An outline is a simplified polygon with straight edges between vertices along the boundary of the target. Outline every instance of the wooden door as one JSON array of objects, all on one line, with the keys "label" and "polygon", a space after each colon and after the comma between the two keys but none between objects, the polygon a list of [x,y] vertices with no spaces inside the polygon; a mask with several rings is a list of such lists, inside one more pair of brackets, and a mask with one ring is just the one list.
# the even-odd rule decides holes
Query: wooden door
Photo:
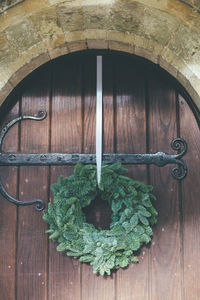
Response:
[{"label": "wooden door", "polygon": [[[188,152],[184,158],[189,170],[187,178],[180,183],[171,177],[171,164],[161,168],[154,166],[127,166],[130,177],[154,185],[154,193],[157,198],[158,222],[154,229],[154,236],[150,245],[144,246],[140,252],[138,265],[132,264],[127,268],[113,273],[110,277],[94,275],[91,267],[56,251],[56,244],[49,240],[45,231],[48,227],[42,219],[42,214],[30,206],[17,208],[1,197],[0,206],[0,300],[167,300],[199,300],[200,290],[200,203],[199,199],[200,149],[200,133],[198,123],[193,110],[188,104],[179,86],[163,71],[157,67],[138,58],[109,52],[103,54],[103,96],[104,120],[103,149],[104,153],[144,153],[161,151],[173,153],[170,144],[173,139],[180,136],[188,142]],[[7,152],[38,153],[46,152],[95,153],[95,126],[96,54],[91,51],[62,57],[40,68],[32,74],[12,93],[1,111],[1,126],[19,115],[34,115],[38,110],[46,109],[48,116],[43,122],[25,121],[11,129],[4,142],[3,150]],[[36,198],[44,199],[46,203],[54,200],[50,190],[50,185],[61,175],[70,176],[73,171],[73,166],[58,167],[38,166],[24,167],[1,167],[0,170],[4,185],[11,195],[24,201]],[[106,216],[104,207],[97,203],[87,211],[88,219],[97,225],[108,226],[110,214],[108,207]],[[95,218],[97,210],[100,215],[100,220]]]}]

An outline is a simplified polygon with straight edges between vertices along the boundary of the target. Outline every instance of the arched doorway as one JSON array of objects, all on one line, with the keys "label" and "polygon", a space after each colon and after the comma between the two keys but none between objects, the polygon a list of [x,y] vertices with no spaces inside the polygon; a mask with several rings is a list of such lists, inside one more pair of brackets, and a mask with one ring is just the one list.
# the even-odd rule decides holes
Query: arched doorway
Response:
[{"label": "arched doorway", "polygon": [[[42,220],[41,215],[31,207],[21,207],[17,209],[2,198],[0,203],[1,236],[2,246],[0,250],[2,277],[2,294],[4,299],[38,299],[81,300],[90,299],[115,299],[119,300],[142,299],[183,299],[185,300],[198,299],[200,291],[198,284],[200,273],[199,258],[200,240],[198,232],[200,221],[200,210],[198,186],[199,163],[199,129],[194,109],[188,105],[187,98],[177,83],[167,74],[156,66],[136,57],[123,55],[113,52],[104,52],[103,55],[104,153],[144,153],[162,151],[169,153],[173,152],[170,146],[171,141],[179,135],[188,142],[188,152],[184,159],[187,163],[189,171],[187,178],[180,183],[171,177],[171,164],[161,168],[153,166],[128,166],[129,176],[153,185],[155,194],[158,200],[156,205],[159,213],[158,222],[154,229],[154,237],[150,246],[142,248],[139,265],[130,265],[126,270],[119,270],[110,277],[103,278],[92,274],[92,268],[56,251],[56,245],[49,241],[45,233],[46,225]],[[29,76],[7,101],[10,106],[3,121],[4,124],[18,115],[34,115],[38,110],[45,109],[49,116],[43,121],[38,123],[26,122],[12,128],[5,141],[3,150],[7,152],[38,153],[46,152],[95,153],[95,90],[96,52],[82,52],[60,58],[42,67]],[[22,200],[37,198],[52,200],[49,187],[61,174],[68,176],[73,172],[73,166],[63,167],[35,167],[1,167],[1,172],[6,187],[10,194]]]}]

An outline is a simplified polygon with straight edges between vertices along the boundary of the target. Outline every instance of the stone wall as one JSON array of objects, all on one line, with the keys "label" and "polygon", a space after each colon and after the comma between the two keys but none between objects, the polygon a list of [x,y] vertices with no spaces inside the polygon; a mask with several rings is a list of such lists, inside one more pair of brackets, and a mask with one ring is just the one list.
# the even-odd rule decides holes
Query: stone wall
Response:
[{"label": "stone wall", "polygon": [[7,96],[16,85],[33,70],[42,64],[56,57],[75,51],[86,49],[110,49],[128,52],[144,57],[161,66],[176,78],[186,89],[200,109],[200,15],[198,10],[200,6],[199,0],[73,0],[26,0],[0,14],[0,102],[2,103]]},{"label": "stone wall", "polygon": [[0,0],[0,14],[4,12],[12,7],[17,4],[25,0]]}]

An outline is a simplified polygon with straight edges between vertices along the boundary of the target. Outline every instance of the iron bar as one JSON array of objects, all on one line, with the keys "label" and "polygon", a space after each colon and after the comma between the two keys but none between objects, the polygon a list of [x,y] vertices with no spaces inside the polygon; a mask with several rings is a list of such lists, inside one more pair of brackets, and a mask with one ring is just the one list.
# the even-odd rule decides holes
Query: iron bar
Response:
[{"label": "iron bar", "polygon": [[[168,164],[177,164],[179,167],[174,168],[172,172],[173,177],[177,179],[182,179],[186,176],[187,172],[187,168],[185,163],[181,159],[187,150],[187,144],[182,138],[178,138],[173,140],[171,145],[173,150],[180,151],[180,153],[176,154],[168,154],[163,152],[159,152],[152,154],[112,154],[114,153],[103,154],[103,162],[109,164],[119,162],[125,164],[146,164],[148,165],[153,164],[157,166],[162,167]],[[12,153],[0,153],[0,166],[23,166],[27,165],[31,166],[38,165],[44,166],[45,165],[71,165],[79,163],[88,164],[96,164],[96,154],[84,154],[74,153],[70,154],[66,153],[39,153],[41,154],[34,153],[30,154]]]},{"label": "iron bar", "polygon": [[[39,111],[36,116],[24,116],[16,118],[7,124],[0,133],[0,166],[33,166],[37,165],[41,166],[48,165],[73,165],[77,163],[90,164],[96,164],[96,154],[72,153],[31,153],[27,154],[21,153],[6,153],[2,152],[2,145],[6,134],[11,127],[19,121],[30,120],[40,121],[45,119],[47,115],[46,111]],[[177,138],[172,141],[171,146],[172,149],[178,152],[178,154],[170,154],[163,152],[159,152],[151,154],[115,154],[111,153],[103,154],[103,163],[110,164],[118,162],[125,164],[145,164],[149,165],[151,164],[162,167],[168,164],[174,164],[177,166],[172,168],[172,175],[175,179],[182,180],[187,174],[187,167],[182,158],[187,151],[187,143],[181,138]],[[18,206],[35,205],[36,209],[39,211],[44,209],[45,205],[43,200],[37,199],[24,202],[16,199],[9,195],[4,187],[0,177],[0,194],[10,202],[15,204]]]}]

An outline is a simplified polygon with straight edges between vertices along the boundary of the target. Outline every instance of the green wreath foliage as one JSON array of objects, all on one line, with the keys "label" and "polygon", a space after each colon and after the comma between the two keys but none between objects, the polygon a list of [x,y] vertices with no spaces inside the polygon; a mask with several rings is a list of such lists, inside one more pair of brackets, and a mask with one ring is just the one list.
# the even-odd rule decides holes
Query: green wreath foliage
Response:
[{"label": "green wreath foliage", "polygon": [[[157,213],[151,202],[155,197],[151,194],[152,186],[148,186],[123,175],[128,171],[119,163],[102,166],[101,185],[98,187],[96,178],[97,174],[96,166],[92,165],[83,165],[79,163],[75,166],[73,175],[66,178],[60,177],[57,183],[52,185],[52,190],[54,194],[54,203],[49,203],[48,207],[48,211],[44,211],[43,219],[51,226],[47,232],[51,234],[49,238],[58,241],[57,251],[66,251],[66,254],[75,258],[79,258],[81,262],[90,263],[93,267],[93,272],[96,273],[111,275],[111,270],[127,267],[130,262],[138,263],[138,259],[135,253],[145,243],[149,243],[153,234],[151,226],[157,222]],[[102,201],[107,201],[111,207],[112,211],[112,219],[109,230],[104,230],[100,228],[95,228],[94,225],[87,223],[85,214],[82,209],[90,204],[99,195]]]}]

